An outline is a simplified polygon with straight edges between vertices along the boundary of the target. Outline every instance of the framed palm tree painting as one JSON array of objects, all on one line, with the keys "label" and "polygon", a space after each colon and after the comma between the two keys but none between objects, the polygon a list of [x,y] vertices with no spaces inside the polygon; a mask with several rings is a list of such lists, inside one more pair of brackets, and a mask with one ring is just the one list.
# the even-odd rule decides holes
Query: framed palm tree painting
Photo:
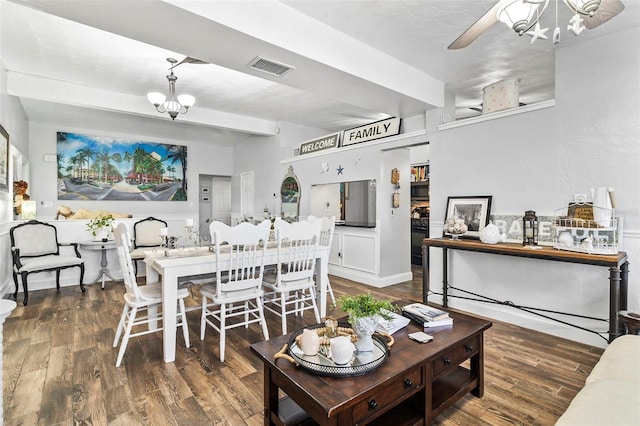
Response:
[{"label": "framed palm tree painting", "polygon": [[138,141],[100,136],[93,136],[75,133],[57,132],[57,164],[58,200],[116,200],[139,201],[187,201],[187,146]]}]

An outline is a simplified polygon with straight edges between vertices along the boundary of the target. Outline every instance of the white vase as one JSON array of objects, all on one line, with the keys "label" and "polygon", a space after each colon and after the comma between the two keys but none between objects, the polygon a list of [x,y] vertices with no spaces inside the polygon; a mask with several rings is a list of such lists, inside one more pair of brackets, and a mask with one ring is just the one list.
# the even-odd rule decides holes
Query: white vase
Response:
[{"label": "white vase", "polygon": [[310,356],[314,356],[318,353],[320,345],[320,339],[318,335],[315,330],[305,329],[301,335],[300,343],[300,347],[302,350],[304,355]]},{"label": "white vase", "polygon": [[359,318],[354,318],[351,323],[352,327],[358,338],[355,344],[355,349],[359,352],[373,351],[373,343],[372,336],[376,329],[381,316],[377,315],[372,316]]},{"label": "white vase", "polygon": [[111,231],[110,227],[103,227],[96,231],[95,241],[104,241],[109,239],[111,232]]},{"label": "white vase", "polygon": [[334,362],[339,365],[343,365],[348,363],[351,359],[355,348],[351,341],[351,338],[348,336],[338,336],[330,340],[330,345],[331,357]]}]

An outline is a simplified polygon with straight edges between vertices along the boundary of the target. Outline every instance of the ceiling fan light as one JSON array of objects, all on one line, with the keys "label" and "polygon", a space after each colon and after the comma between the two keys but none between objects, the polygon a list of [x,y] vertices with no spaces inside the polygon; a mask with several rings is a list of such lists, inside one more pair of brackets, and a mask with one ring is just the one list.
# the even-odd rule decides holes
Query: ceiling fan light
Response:
[{"label": "ceiling fan light", "polygon": [[195,97],[192,96],[187,94],[183,94],[178,96],[178,102],[181,104],[186,108],[192,107],[195,102]]},{"label": "ceiling fan light", "polygon": [[147,94],[147,98],[151,104],[152,103],[154,106],[158,107],[164,103],[166,99],[166,96],[161,93],[157,92],[151,92]]},{"label": "ceiling fan light", "polygon": [[577,13],[590,16],[594,16],[600,5],[601,0],[564,0],[565,4],[571,9]]},{"label": "ceiling fan light", "polygon": [[541,3],[524,0],[512,0],[504,3],[497,11],[497,18],[515,31],[521,36],[531,25],[535,23],[534,18],[537,10]]}]

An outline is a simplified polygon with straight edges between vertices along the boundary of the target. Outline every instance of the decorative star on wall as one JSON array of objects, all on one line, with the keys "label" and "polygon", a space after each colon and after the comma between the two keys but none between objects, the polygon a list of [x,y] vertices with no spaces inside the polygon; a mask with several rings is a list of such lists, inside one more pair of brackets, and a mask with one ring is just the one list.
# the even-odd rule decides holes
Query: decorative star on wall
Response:
[{"label": "decorative star on wall", "polygon": [[337,169],[337,173],[338,175],[342,175],[343,174],[343,170],[344,170],[342,166],[340,164]]},{"label": "decorative star on wall", "polygon": [[531,41],[531,45],[532,44],[539,39],[544,39],[545,41],[548,37],[544,34],[550,29],[546,28],[542,29],[539,24],[539,22],[536,22],[534,29],[526,32],[526,34],[532,37]]}]

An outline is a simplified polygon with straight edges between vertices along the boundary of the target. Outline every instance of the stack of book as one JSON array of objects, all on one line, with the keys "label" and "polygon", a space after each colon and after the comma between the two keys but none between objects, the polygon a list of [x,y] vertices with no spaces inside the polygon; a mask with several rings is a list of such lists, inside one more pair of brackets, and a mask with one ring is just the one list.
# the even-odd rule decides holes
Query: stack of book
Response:
[{"label": "stack of book", "polygon": [[453,325],[453,319],[449,316],[448,312],[420,303],[413,303],[402,308],[402,315],[420,324],[425,328],[429,328],[449,325]]}]

